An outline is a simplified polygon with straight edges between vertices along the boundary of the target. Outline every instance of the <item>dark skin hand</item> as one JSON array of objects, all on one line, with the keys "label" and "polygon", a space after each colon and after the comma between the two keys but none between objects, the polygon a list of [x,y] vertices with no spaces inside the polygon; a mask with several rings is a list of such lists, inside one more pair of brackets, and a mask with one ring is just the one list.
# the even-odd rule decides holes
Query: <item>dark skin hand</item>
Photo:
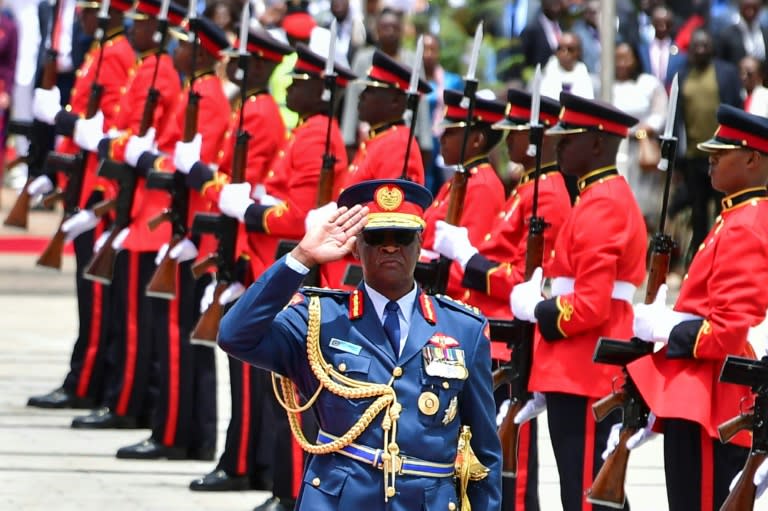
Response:
[{"label": "dark skin hand", "polygon": [[749,149],[727,149],[718,151],[709,154],[709,172],[713,188],[728,195],[750,188],[765,186],[768,181],[768,155]]}]

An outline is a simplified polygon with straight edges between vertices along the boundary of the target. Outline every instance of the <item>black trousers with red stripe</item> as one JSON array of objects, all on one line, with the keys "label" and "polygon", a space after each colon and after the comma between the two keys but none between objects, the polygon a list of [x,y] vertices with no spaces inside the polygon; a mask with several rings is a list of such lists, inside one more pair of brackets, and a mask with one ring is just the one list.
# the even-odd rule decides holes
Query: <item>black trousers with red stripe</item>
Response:
[{"label": "black trousers with red stripe", "polygon": [[[283,500],[296,500],[302,487],[304,467],[308,461],[310,455],[303,451],[291,432],[286,412],[271,391],[269,400],[272,406],[273,417],[272,422],[275,434],[272,466],[273,470],[273,495]],[[304,437],[311,441],[317,438],[319,427],[314,413],[310,410],[302,414],[300,420]]]},{"label": "black trousers with red stripe", "polygon": [[152,380],[152,352],[153,348],[152,317],[156,299],[148,299],[145,294],[145,288],[155,269],[155,252],[138,252],[127,250],[120,250],[116,256],[114,275],[110,288],[111,318],[107,336],[108,342],[107,355],[106,384],[103,404],[119,415],[141,418],[149,417],[157,394],[156,386]]},{"label": "black trousers with red stripe", "polygon": [[191,262],[180,263],[178,268],[176,298],[172,300],[157,298],[144,298],[152,301],[152,328],[158,387],[157,399],[152,418],[152,438],[166,446],[216,450],[216,382],[214,352],[212,347],[190,344],[190,335],[199,316],[199,305],[204,289],[211,280],[208,274],[196,282],[191,272]]},{"label": "black trousers with red stripe", "polygon": [[[538,448],[537,435],[538,431],[537,418],[527,422],[519,428],[518,439],[518,471],[516,477],[502,477],[502,511],[539,511],[538,486]],[[502,386],[495,391],[495,399],[498,407],[509,396],[509,391],[507,386]],[[494,368],[499,361],[493,360]]]},{"label": "black trousers with red stripe", "polygon": [[231,414],[226,436],[224,450],[216,467],[232,475],[242,476],[246,475],[252,478],[258,473],[270,468],[274,432],[264,420],[264,412],[269,403],[264,399],[272,392],[269,373],[228,356],[229,366],[231,401]]},{"label": "black trousers with red stripe", "polygon": [[70,368],[62,386],[70,393],[82,398],[89,398],[95,403],[101,403],[104,391],[105,335],[110,322],[109,289],[102,284],[83,278],[83,271],[92,258],[95,239],[104,232],[104,224],[100,223],[94,230],[84,232],[73,241],[76,263],[76,287],[78,306],[78,317],[79,321],[78,336],[74,344],[70,360]]},{"label": "black trousers with red stripe", "polygon": [[711,437],[698,423],[679,419],[665,419],[662,426],[664,434],[664,456],[666,483],[669,509],[677,511],[718,511],[729,494],[729,484],[738,472],[743,468],[749,452],[747,448],[723,443]]},{"label": "black trousers with red stripe", "polygon": [[[587,397],[560,393],[545,393],[546,399],[548,425],[560,480],[560,491],[563,511],[607,511],[612,509],[604,506],[591,504],[586,501],[585,494],[590,487],[603,463],[601,455],[605,448],[613,424],[621,421],[621,412],[617,409],[601,422],[595,422],[591,408],[596,399]],[[628,502],[623,509],[629,510]]]}]

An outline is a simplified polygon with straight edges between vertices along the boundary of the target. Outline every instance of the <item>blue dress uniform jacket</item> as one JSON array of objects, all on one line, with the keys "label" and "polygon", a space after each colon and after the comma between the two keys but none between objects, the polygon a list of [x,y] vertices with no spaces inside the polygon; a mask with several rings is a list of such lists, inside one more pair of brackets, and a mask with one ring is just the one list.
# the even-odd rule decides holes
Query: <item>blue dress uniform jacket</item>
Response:
[{"label": "blue dress uniform jacket", "polygon": [[[486,478],[469,484],[468,496],[473,509],[495,511],[500,507],[500,447],[496,433],[494,404],[490,386],[491,370],[490,348],[486,319],[461,305],[443,298],[426,296],[419,291],[402,354],[396,359],[371,301],[360,287],[355,293],[319,290],[321,312],[320,349],[326,361],[345,375],[359,381],[386,384],[391,381],[402,410],[397,426],[397,439],[401,455],[444,465],[453,464],[461,424],[472,428],[472,447],[479,461],[491,470]],[[292,378],[305,400],[317,390],[318,382],[309,365],[307,353],[308,298],[295,294],[304,278],[281,259],[274,264],[244,294],[221,321],[218,343],[225,351],[242,360]],[[397,476],[395,496],[385,503],[383,471],[369,464],[336,453],[313,456],[306,469],[298,510],[365,510],[460,509],[453,477]],[[323,389],[314,405],[322,431],[338,437],[346,433],[372,403],[373,399],[348,400]],[[425,371],[422,351],[433,340],[447,337],[458,340],[469,376],[465,379],[430,376]],[[383,447],[382,412],[356,440],[355,444],[377,449]],[[432,392],[439,400],[439,408],[431,415],[423,414],[417,404],[420,394]]]}]

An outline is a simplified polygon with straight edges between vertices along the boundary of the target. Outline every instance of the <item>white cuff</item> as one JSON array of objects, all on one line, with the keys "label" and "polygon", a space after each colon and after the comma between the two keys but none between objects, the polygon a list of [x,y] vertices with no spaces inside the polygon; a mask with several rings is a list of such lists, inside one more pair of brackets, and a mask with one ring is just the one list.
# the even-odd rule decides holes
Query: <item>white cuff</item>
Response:
[{"label": "white cuff", "polygon": [[285,264],[290,268],[301,275],[305,275],[309,273],[310,269],[308,268],[300,262],[289,253],[285,257]]}]

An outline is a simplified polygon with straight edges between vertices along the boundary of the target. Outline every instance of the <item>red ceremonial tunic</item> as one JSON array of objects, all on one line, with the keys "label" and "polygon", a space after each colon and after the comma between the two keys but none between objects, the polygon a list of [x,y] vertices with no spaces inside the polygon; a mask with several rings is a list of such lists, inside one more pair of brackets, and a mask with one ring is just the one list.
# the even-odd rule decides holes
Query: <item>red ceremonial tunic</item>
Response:
[{"label": "red ceremonial tunic", "polygon": [[[523,176],[519,185],[515,188],[480,244],[476,246],[478,253],[470,259],[463,272],[457,263],[452,266],[448,290],[462,290],[463,294],[457,294],[463,302],[477,307],[488,317],[512,319],[509,298],[513,287],[524,280],[529,223],[532,213],[534,183],[532,170]],[[548,225],[544,232],[543,266],[546,274],[550,274],[551,258],[547,256],[553,249],[556,238],[571,209],[570,198],[562,175],[555,164],[543,167],[539,182],[537,215],[543,218]],[[505,343],[493,342],[492,347],[492,357],[499,359],[509,359],[509,352]]]},{"label": "red ceremonial tunic", "polygon": [[[748,387],[720,382],[719,375],[727,355],[755,358],[754,351],[746,339],[749,328],[763,322],[768,308],[768,226],[768,200],[764,187],[743,191],[725,198],[722,213],[695,256],[683,281],[674,310],[701,316],[701,320],[684,321],[672,329],[667,346],[654,354],[640,359],[628,366],[629,372],[646,402],[657,417],[683,419],[698,423],[714,438],[718,438],[717,426],[740,413],[740,400],[746,397],[749,404],[751,391]],[[747,432],[741,432],[731,442],[748,448],[752,442]]]},{"label": "red ceremonial tunic", "polygon": [[594,363],[592,359],[597,339],[602,336],[629,340],[632,336],[632,296],[622,299],[611,298],[615,283],[620,281],[629,286],[638,286],[645,280],[647,239],[645,222],[630,187],[613,166],[592,171],[579,180],[580,196],[558,233],[547,276],[573,278],[573,290],[539,303],[535,311],[538,325],[529,390],[543,392],[559,392],[595,398],[602,397],[611,392],[613,378],[621,374],[618,366]]},{"label": "red ceremonial tunic", "polygon": [[[129,81],[119,103],[114,106],[115,121],[113,127],[121,131],[121,135],[110,143],[109,155],[113,160],[124,161],[125,147],[130,136],[138,133],[145,103],[155,70],[155,63],[159,57],[159,61],[155,86],[160,94],[152,125],[156,130],[156,140],[167,140],[167,144],[158,146],[160,151],[171,153],[175,147],[165,138],[165,131],[171,129],[173,124],[169,119],[173,112],[181,90],[180,80],[169,55],[164,53],[159,56],[151,54],[142,58],[129,74]],[[123,245],[125,249],[136,251],[155,251],[170,239],[170,226],[166,222],[151,232],[147,225],[148,221],[169,207],[170,197],[165,191],[145,189],[145,177],[139,177],[137,181],[135,195],[131,212],[130,232]]]},{"label": "red ceremonial tunic", "polygon": [[[104,114],[104,130],[114,123],[114,110],[108,107],[118,103],[131,69],[136,64],[136,55],[123,30],[108,35],[102,54],[100,44],[94,44],[86,54],[83,62],[75,74],[76,78],[70,94],[70,101],[64,110],[79,116],[85,115],[92,85],[96,77],[99,57],[101,53],[101,61],[98,82],[103,88],[100,106]],[[98,160],[93,154],[89,154],[85,166],[79,208],[85,208],[93,192],[99,190],[110,196],[114,196],[114,187],[111,181],[97,176]],[[58,152],[69,154],[77,154],[80,150],[71,137],[63,137],[56,148]],[[65,187],[66,175],[60,174],[60,187]]]}]

